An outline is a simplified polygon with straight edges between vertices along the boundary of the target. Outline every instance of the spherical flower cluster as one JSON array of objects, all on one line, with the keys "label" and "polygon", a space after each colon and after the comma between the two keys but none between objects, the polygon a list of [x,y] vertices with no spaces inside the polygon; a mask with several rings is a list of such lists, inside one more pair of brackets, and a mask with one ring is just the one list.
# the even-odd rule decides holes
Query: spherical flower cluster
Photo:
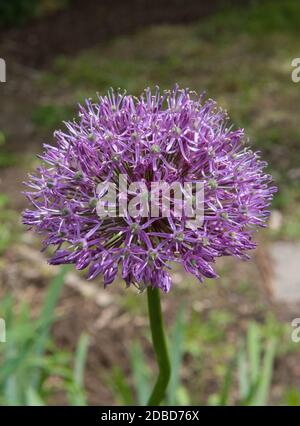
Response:
[{"label": "spherical flower cluster", "polygon": [[[217,276],[212,266],[217,257],[227,255],[248,258],[247,251],[256,247],[251,235],[257,226],[264,226],[269,214],[267,209],[277,188],[270,186],[271,178],[264,170],[267,164],[259,159],[259,155],[244,146],[245,137],[242,129],[233,130],[227,126],[228,118],[212,99],[205,100],[189,90],[176,89],[160,93],[158,88],[153,94],[149,88],[138,98],[126,94],[110,92],[95,103],[89,100],[80,108],[77,121],[66,123],[66,131],[56,131],[56,146],[45,145],[45,151],[41,157],[42,163],[28,183],[30,189],[26,195],[33,207],[23,213],[23,222],[45,236],[44,247],[54,246],[55,250],[50,260],[53,265],[72,263],[80,270],[88,267],[88,278],[92,279],[102,274],[105,287],[115,280],[118,270],[128,286],[133,284],[142,289],[148,286],[158,287],[167,293],[171,286],[170,270],[173,261],[182,264],[187,271],[193,274],[201,281],[206,277],[213,278]],[[97,204],[102,195],[96,190],[99,183],[117,181],[120,174],[126,175],[129,182],[143,182],[147,187],[153,182],[201,182],[204,188],[203,222],[199,228],[194,229],[186,225],[188,218],[183,214],[180,218],[173,213],[165,217],[138,216],[118,215],[111,217],[98,217]]]}]

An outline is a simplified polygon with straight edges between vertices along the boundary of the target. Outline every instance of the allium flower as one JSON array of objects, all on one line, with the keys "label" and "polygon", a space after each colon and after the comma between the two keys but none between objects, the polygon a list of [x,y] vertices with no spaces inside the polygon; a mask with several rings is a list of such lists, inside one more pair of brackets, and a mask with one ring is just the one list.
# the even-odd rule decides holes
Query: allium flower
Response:
[{"label": "allium flower", "polygon": [[[44,247],[55,246],[55,251],[50,261],[51,265],[74,263],[79,270],[88,268],[88,278],[92,279],[102,273],[105,286],[113,282],[119,270],[127,285],[133,284],[142,289],[147,286],[158,287],[167,292],[171,288],[170,263],[177,262],[201,281],[204,277],[213,278],[217,276],[212,266],[217,257],[228,255],[247,258],[247,251],[256,247],[251,236],[256,226],[264,226],[269,214],[268,207],[277,188],[270,186],[271,178],[264,170],[266,163],[259,159],[259,155],[244,146],[244,133],[242,129],[233,130],[227,126],[228,120],[225,112],[220,109],[212,99],[206,100],[187,90],[176,89],[162,94],[157,90],[152,94],[149,88],[138,98],[124,94],[111,92],[94,103],[88,100],[85,106],[79,106],[78,120],[66,123],[66,131],[56,131],[56,146],[45,145],[45,151],[41,157],[42,164],[28,184],[33,191],[25,193],[34,208],[24,211],[24,223],[32,227],[45,236]],[[95,207],[103,195],[97,192],[98,183],[117,182],[120,174],[125,174],[130,182],[142,182],[149,188],[152,182],[201,182],[204,187],[204,213],[202,226],[194,230],[187,226],[188,216],[177,217],[172,213],[167,217],[131,217],[130,215],[100,218]]]}]

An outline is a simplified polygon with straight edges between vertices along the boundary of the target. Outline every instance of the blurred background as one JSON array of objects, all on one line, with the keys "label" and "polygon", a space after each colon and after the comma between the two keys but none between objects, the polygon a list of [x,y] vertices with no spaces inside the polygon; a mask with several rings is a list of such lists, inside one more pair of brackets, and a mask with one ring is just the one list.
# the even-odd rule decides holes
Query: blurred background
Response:
[{"label": "blurred background", "polygon": [[0,317],[6,321],[6,343],[0,343],[0,404],[25,405],[144,404],[151,386],[155,364],[150,341],[145,297],[120,282],[104,290],[101,282],[86,282],[83,275],[72,269],[47,266],[45,253],[40,253],[40,240],[21,225],[20,213],[27,203],[21,193],[26,174],[34,169],[43,143],[52,143],[54,129],[63,127],[62,121],[75,117],[77,103],[113,87],[119,87],[138,95],[146,86],[170,88],[176,83],[207,94],[228,110],[234,125],[245,128],[255,149],[261,150],[280,189],[275,199],[269,228],[258,234],[259,247],[248,263],[233,259],[219,260],[217,268],[221,279],[206,281],[202,286],[178,268],[173,271],[174,288],[162,301],[168,329],[173,374],[166,404],[253,405],[300,405],[300,342],[293,341],[291,320],[300,317],[300,280],[298,270],[300,255],[300,84],[292,81],[292,60],[300,56],[300,4],[298,0],[259,1],[139,0],[116,1],[76,0],[0,0],[0,57],[6,61],[6,82],[0,83]]}]

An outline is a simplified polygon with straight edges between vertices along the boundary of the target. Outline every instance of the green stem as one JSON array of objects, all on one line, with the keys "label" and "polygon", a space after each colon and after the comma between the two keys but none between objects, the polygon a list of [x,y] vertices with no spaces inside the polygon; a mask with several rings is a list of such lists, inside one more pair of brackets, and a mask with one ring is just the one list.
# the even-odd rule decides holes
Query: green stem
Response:
[{"label": "green stem", "polygon": [[153,390],[148,402],[149,406],[159,405],[165,396],[166,389],[170,379],[171,370],[167,347],[164,331],[160,300],[160,289],[148,287],[147,291],[148,299],[148,305],[150,324],[153,344],[159,369],[159,374]]}]

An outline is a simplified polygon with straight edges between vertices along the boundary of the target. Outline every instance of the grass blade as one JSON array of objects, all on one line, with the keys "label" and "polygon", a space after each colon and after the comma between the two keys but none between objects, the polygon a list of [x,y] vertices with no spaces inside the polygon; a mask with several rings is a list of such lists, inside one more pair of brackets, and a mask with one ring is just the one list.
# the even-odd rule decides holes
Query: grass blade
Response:
[{"label": "grass blade", "polygon": [[229,365],[226,372],[223,386],[220,395],[219,404],[217,405],[224,406],[225,406],[229,404],[229,398],[230,392],[233,376],[233,372],[236,360],[233,360]]},{"label": "grass blade", "polygon": [[75,383],[79,386],[83,386],[84,382],[84,373],[87,355],[89,343],[89,338],[86,334],[82,334],[79,340],[76,351],[74,365],[74,379]]},{"label": "grass blade", "polygon": [[131,349],[130,354],[131,363],[134,380],[137,398],[138,404],[142,406],[146,405],[147,402],[150,395],[150,388],[149,384],[150,382],[149,378],[150,374],[149,370],[146,368],[147,364],[144,357],[143,351],[141,346],[138,342],[134,342]]},{"label": "grass blade", "polygon": [[268,397],[272,378],[273,370],[274,358],[275,358],[277,342],[275,337],[268,342],[266,351],[264,357],[262,370],[258,388],[253,404],[253,405],[257,405],[262,406],[266,405],[268,401]]},{"label": "grass blade", "polygon": [[244,349],[241,349],[238,355],[238,372],[239,390],[240,396],[242,400],[246,400],[248,395],[250,391],[250,385],[248,377],[248,370],[247,365],[246,354]]},{"label": "grass blade", "polygon": [[86,398],[84,392],[84,374],[87,356],[89,343],[89,338],[86,334],[82,334],[79,340],[76,351],[75,355],[73,375],[74,382],[75,388],[75,392],[70,392],[71,406],[86,406],[87,404]]},{"label": "grass blade", "polygon": [[253,322],[249,324],[247,339],[247,345],[250,367],[250,371],[251,383],[253,384],[257,382],[259,373],[260,363],[261,348],[260,339],[260,331],[257,324]]},{"label": "grass blade", "polygon": [[36,390],[31,387],[29,387],[26,392],[26,405],[29,406],[44,406],[45,404],[43,400],[40,395],[36,392]]},{"label": "grass blade", "polygon": [[183,343],[185,331],[184,312],[184,307],[185,306],[181,305],[178,312],[175,322],[170,343],[170,353],[171,371],[171,375],[168,394],[167,397],[167,403],[170,405],[177,405],[177,392],[179,388],[180,384],[180,368],[182,360],[183,354]]},{"label": "grass blade", "polygon": [[133,396],[124,373],[119,367],[114,367],[112,373],[112,386],[113,384],[114,391],[125,405],[135,405],[134,397]]},{"label": "grass blade", "polygon": [[[38,337],[35,343],[34,347],[35,355],[39,356],[43,354],[45,350],[45,345],[47,341],[49,333],[50,327],[54,319],[54,311],[58,301],[64,282],[65,277],[70,268],[70,265],[64,265],[60,270],[58,274],[52,281],[50,284],[40,316],[39,321],[41,324],[41,329]],[[32,387],[35,388],[40,375],[37,370],[32,378]]]}]

